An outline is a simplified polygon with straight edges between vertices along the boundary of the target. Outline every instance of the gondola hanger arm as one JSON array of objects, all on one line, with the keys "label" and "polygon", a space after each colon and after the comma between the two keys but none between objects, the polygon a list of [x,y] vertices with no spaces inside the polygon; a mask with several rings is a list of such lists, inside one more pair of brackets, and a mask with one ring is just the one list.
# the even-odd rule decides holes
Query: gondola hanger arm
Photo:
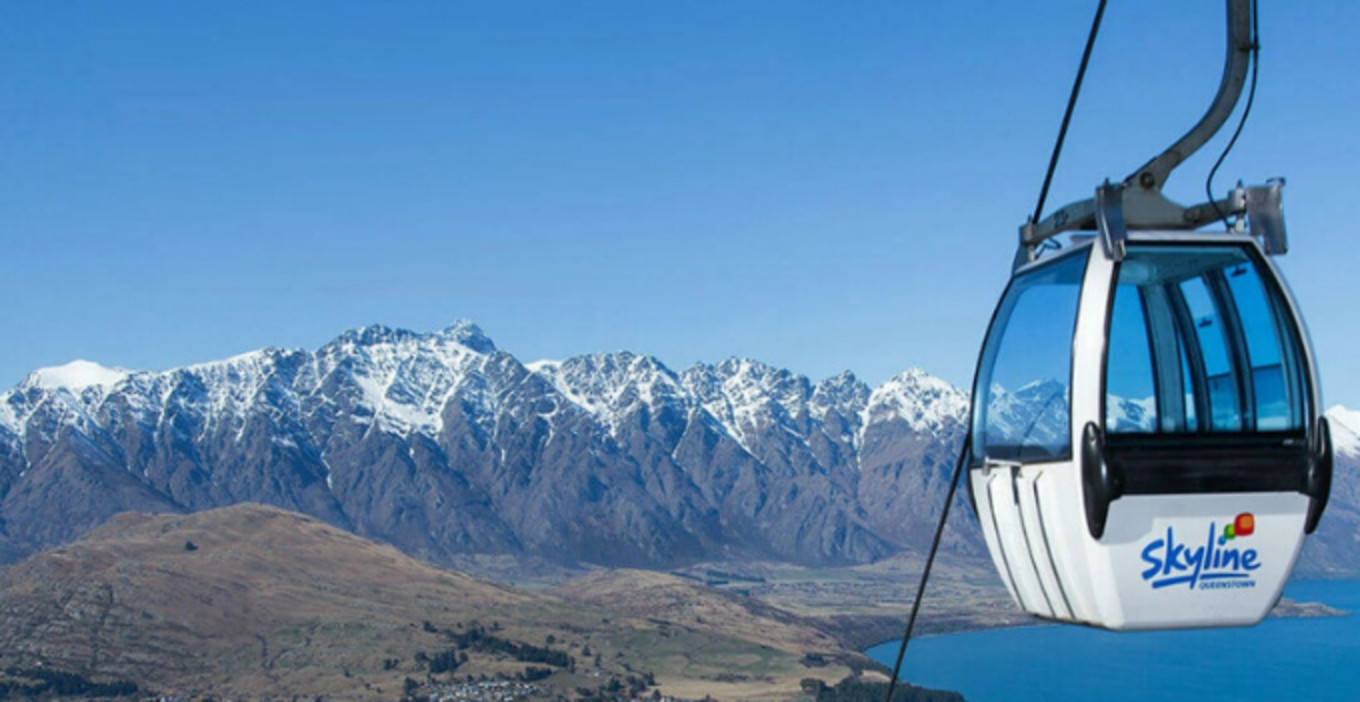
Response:
[{"label": "gondola hanger arm", "polygon": [[[1227,46],[1224,70],[1218,91],[1208,109],[1198,122],[1176,142],[1123,180],[1122,207],[1126,225],[1131,229],[1194,229],[1220,219],[1222,215],[1239,215],[1247,212],[1248,189],[1239,188],[1223,200],[1186,207],[1162,195],[1161,189],[1174,170],[1213,137],[1231,116],[1243,91],[1253,53],[1251,0],[1227,0]],[[1021,260],[1032,260],[1036,254],[1035,247],[1046,240],[1067,231],[1097,229],[1095,197],[1068,204],[1038,222],[1026,222],[1020,229]]]},{"label": "gondola hanger arm", "polygon": [[1250,0],[1227,0],[1227,14],[1228,32],[1224,72],[1215,98],[1198,123],[1176,142],[1125,179],[1125,186],[1135,186],[1141,190],[1160,190],[1174,169],[1211,139],[1222,127],[1234,111],[1245,84],[1254,46],[1251,34],[1251,11]]}]

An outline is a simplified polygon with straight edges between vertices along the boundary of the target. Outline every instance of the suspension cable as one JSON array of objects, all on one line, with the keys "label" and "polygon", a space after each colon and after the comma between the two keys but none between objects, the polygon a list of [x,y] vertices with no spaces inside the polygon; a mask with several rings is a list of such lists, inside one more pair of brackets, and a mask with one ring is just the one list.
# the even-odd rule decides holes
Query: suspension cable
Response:
[{"label": "suspension cable", "polygon": [[963,444],[951,478],[950,485],[940,519],[937,525],[932,542],[905,630],[888,685],[885,702],[892,702],[893,697],[909,641],[911,637],[929,577],[941,540],[968,453],[968,446],[971,440],[971,428],[965,435]]},{"label": "suspension cable", "polygon": [[1049,189],[1060,155],[1065,138],[1083,82],[1084,77],[1101,23],[1107,0],[1100,0],[1085,47],[1078,71],[1055,144],[1031,222],[1037,224],[1040,220]]},{"label": "suspension cable", "polygon": [[1251,73],[1247,99],[1238,124],[1232,136],[1207,176],[1205,183],[1205,192],[1209,203],[1220,221],[1226,221],[1227,217],[1212,194],[1212,182],[1216,173],[1235,145],[1251,112],[1256,90],[1260,53],[1259,20],[1257,0],[1252,0],[1252,34],[1250,47],[1251,55]]},{"label": "suspension cable", "polygon": [[[971,439],[971,430],[965,434],[963,447],[954,468],[946,498],[935,532],[892,671],[884,702],[892,702],[908,645],[916,623],[926,588],[968,454],[967,447]],[[1099,1],[1073,86],[1031,222],[1037,223],[1040,219],[1065,138],[1101,24],[1107,0]]]}]

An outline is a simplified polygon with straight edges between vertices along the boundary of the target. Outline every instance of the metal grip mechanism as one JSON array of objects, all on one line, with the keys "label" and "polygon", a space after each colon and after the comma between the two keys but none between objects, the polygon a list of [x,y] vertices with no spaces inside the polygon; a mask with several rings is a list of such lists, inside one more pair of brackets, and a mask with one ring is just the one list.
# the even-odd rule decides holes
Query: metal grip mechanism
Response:
[{"label": "metal grip mechanism", "polygon": [[1192,230],[1229,217],[1246,215],[1251,223],[1251,233],[1260,239],[1267,253],[1278,255],[1287,251],[1280,195],[1282,180],[1273,180],[1263,186],[1238,187],[1224,199],[1186,207],[1169,199],[1160,192],[1172,171],[1212,138],[1232,114],[1242,93],[1255,47],[1251,36],[1252,18],[1251,0],[1227,0],[1227,49],[1223,74],[1218,91],[1205,114],[1184,136],[1122,181],[1117,190],[1103,185],[1094,197],[1070,203],[1037,222],[1030,220],[1021,226],[1015,268],[1036,259],[1043,242],[1065,232],[1083,230],[1106,230],[1102,217],[1111,207],[1110,198],[1116,198],[1127,230]]},{"label": "metal grip mechanism", "polygon": [[1128,232],[1123,210],[1123,186],[1107,182],[1096,190],[1096,221],[1101,240],[1109,257],[1116,262],[1122,261],[1125,257]]}]

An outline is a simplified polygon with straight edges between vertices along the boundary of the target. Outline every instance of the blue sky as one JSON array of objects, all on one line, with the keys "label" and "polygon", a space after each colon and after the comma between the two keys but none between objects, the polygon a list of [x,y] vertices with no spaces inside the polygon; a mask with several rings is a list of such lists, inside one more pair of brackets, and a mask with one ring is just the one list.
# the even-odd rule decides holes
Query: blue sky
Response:
[{"label": "blue sky", "polygon": [[[746,355],[820,378],[848,369],[875,384],[912,365],[966,384],[989,315],[1008,273],[1017,226],[1032,209],[1095,3],[513,2],[383,3],[21,2],[0,4],[0,327],[6,330],[0,386],[9,386],[33,368],[83,358],[139,370],[172,367],[268,346],[315,348],[347,328],[375,322],[427,331],[464,317],[478,321],[501,347],[526,360],[622,349],[654,354],[673,367]],[[1360,63],[1360,3],[1263,3],[1261,83],[1250,123],[1217,179],[1218,190],[1283,174],[1293,251],[1280,261],[1305,309],[1322,366],[1328,402],[1360,406],[1351,188],[1359,157],[1360,88],[1348,73]],[[1085,197],[1104,177],[1119,179],[1176,139],[1204,110],[1219,78],[1223,49],[1222,1],[1111,3],[1048,207]],[[1198,202],[1222,136],[1178,171],[1166,190],[1175,199]]]}]

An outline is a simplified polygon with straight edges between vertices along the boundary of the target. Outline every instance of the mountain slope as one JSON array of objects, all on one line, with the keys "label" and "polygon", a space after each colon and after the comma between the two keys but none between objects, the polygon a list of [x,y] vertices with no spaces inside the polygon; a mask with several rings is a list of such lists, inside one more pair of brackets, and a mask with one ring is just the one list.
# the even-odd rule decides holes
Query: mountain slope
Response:
[{"label": "mountain slope", "polygon": [[[219,361],[160,372],[135,372],[82,362],[36,371],[0,398],[0,563],[70,541],[122,511],[189,513],[247,501],[295,510],[434,563],[450,565],[481,555],[506,555],[564,564],[665,568],[705,561],[761,559],[825,567],[870,562],[927,544],[962,440],[968,404],[966,393],[919,370],[909,370],[873,389],[847,372],[820,382],[746,358],[673,370],[654,357],[623,351],[526,364],[499,348],[475,325],[463,321],[430,334],[376,326],[348,331],[315,351],[266,349]],[[1338,476],[1330,511],[1301,561],[1309,574],[1360,572],[1356,551],[1360,446],[1354,416],[1337,408]],[[986,563],[975,519],[950,520],[945,548]],[[994,395],[992,412],[1002,420],[1053,393],[1036,385]],[[1121,422],[1141,423],[1147,411],[1137,400],[1114,403]],[[1026,429],[1040,435],[1054,429],[1042,422]],[[953,508],[970,514],[962,490]]]},{"label": "mountain slope", "polygon": [[[498,587],[431,566],[308,517],[258,505],[241,505],[184,516],[122,514],[77,542],[34,556],[0,573],[0,668],[67,671],[93,680],[132,680],[147,694],[260,698],[396,699],[408,677],[433,687],[470,675],[519,676],[531,665],[552,674],[538,684],[560,693],[632,678],[634,686],[649,673],[664,692],[699,697],[710,693],[730,697],[794,695],[803,676],[834,682],[851,670],[840,663],[811,670],[798,663],[808,654],[867,663],[816,631],[772,610],[730,619],[719,611],[700,629],[656,616],[649,620],[601,603],[572,602]],[[432,658],[448,649],[464,661],[448,671],[435,670]],[[692,585],[692,600],[730,602],[728,596]],[[747,635],[767,630],[772,622],[786,635],[776,640]],[[681,652],[674,660],[653,652]]]},{"label": "mountain slope", "polygon": [[516,554],[558,561],[656,567],[713,559],[758,557],[815,564],[864,563],[898,551],[929,527],[923,487],[943,481],[967,404],[959,392],[915,370],[877,394],[848,373],[817,384],[787,371],[742,358],[675,372],[654,358],[623,352],[526,365],[498,348],[474,324],[463,322],[429,335],[374,326],[348,332],[314,352],[267,349],[220,361],[161,372],[128,372],[85,362],[36,372],[0,399],[0,555],[7,559],[69,541],[120,511],[190,512],[252,500],[297,510],[440,564],[465,554]]},{"label": "mountain slope", "polygon": [[410,636],[409,624],[429,617],[476,618],[484,612],[508,612],[536,605],[530,597],[432,567],[306,517],[256,505],[242,505],[188,516],[120,515],[76,543],[30,558],[0,573],[0,646],[6,665],[41,666],[128,679],[160,691],[185,693],[215,691],[254,696],[295,689],[326,668],[315,694],[342,688],[345,669],[383,678],[378,653],[369,639],[388,641]]},{"label": "mountain slope", "polygon": [[764,604],[757,599],[715,590],[692,580],[669,574],[650,571],[617,569],[597,571],[561,584],[551,589],[551,593],[565,600],[637,618],[669,621],[694,629],[722,635],[737,635],[742,639],[785,650],[833,650],[838,647],[833,638],[819,630],[818,624]]},{"label": "mountain slope", "polygon": [[1315,577],[1355,577],[1360,571],[1357,556],[1360,552],[1360,413],[1337,406],[1327,411],[1335,455],[1334,475],[1331,494],[1326,511],[1315,533],[1308,537],[1297,567],[1302,574]]}]

